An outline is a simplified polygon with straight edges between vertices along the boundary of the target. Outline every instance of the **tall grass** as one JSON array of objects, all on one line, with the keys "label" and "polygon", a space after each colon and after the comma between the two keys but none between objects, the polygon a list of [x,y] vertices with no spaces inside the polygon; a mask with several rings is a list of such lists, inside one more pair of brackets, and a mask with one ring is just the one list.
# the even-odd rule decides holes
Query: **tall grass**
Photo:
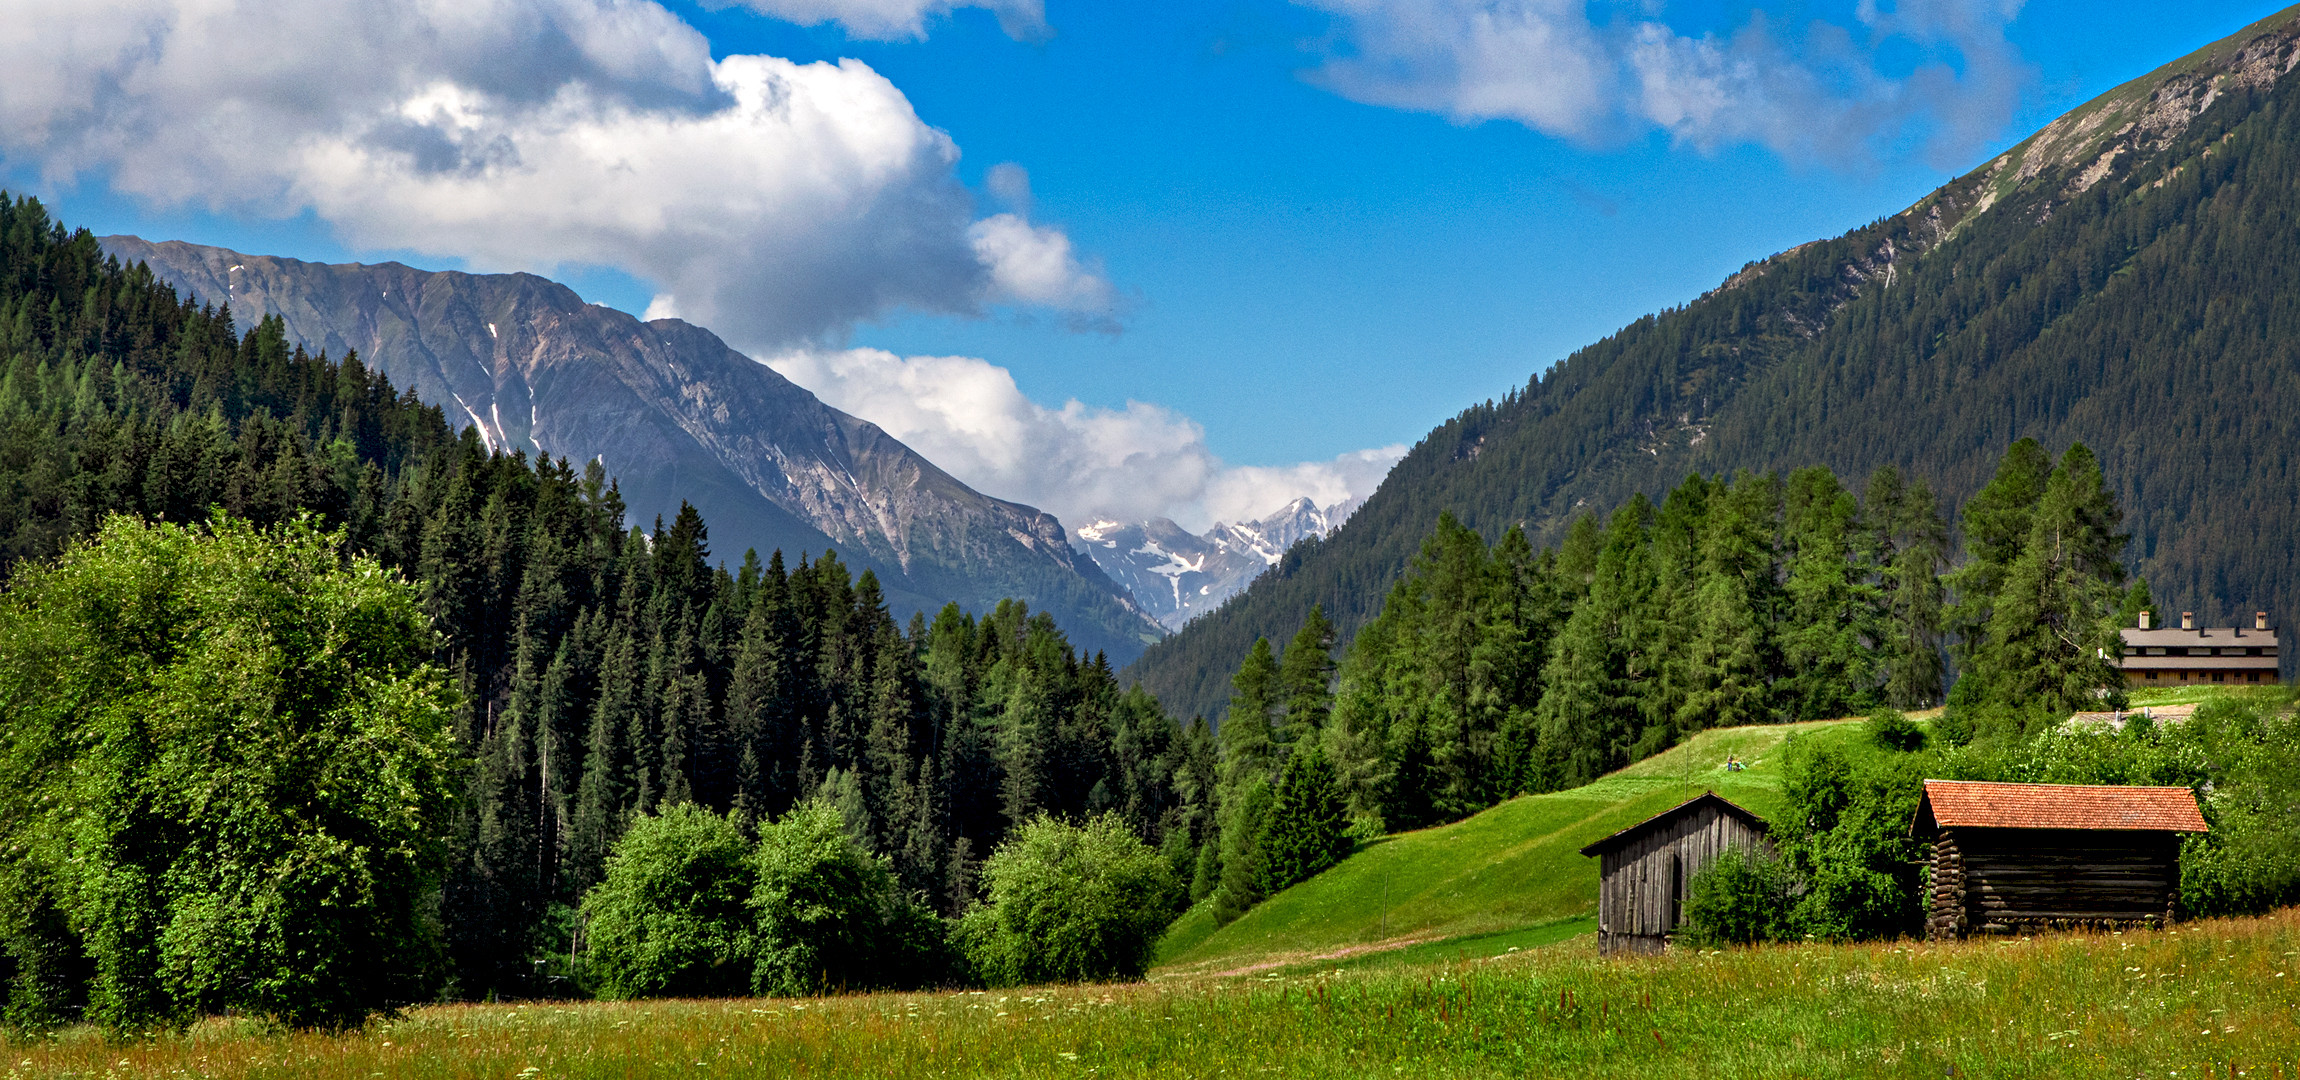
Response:
[{"label": "tall grass", "polygon": [[822,999],[446,1006],[425,1008],[353,1035],[263,1034],[220,1020],[181,1035],[122,1045],[81,1034],[7,1046],[8,1076],[447,1078],[794,1076],[799,1077],[1321,1076],[1738,1078],[1743,1077],[1942,1077],[2153,1077],[2300,1077],[2300,914],[2288,911],[2262,919],[2201,922],[2162,932],[2063,936],[1944,945],[1797,946],[1633,960],[1602,960],[1578,943],[1433,966],[982,993],[894,994]]}]

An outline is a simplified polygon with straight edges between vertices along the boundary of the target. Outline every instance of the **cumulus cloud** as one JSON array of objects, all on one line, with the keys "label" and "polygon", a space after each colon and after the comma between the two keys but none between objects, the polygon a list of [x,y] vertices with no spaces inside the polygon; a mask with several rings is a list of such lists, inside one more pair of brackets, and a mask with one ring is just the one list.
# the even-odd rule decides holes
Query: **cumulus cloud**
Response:
[{"label": "cumulus cloud", "polygon": [[[2023,0],[1861,0],[1853,28],[1818,22],[1785,34],[1760,11],[1729,34],[1683,35],[1658,19],[1659,3],[1639,5],[1637,14],[1599,22],[1587,0],[1297,0],[1337,16],[1334,49],[1312,76],[1340,94],[1372,104],[1444,114],[1464,123],[1503,118],[1569,140],[1604,141],[1656,128],[1705,153],[1729,144],[1756,143],[1794,160],[1850,165],[1913,148],[1946,165],[1992,136],[2008,122],[2032,71],[2004,35]],[[1887,45],[1920,59],[1906,74],[1887,74],[1876,58]]]},{"label": "cumulus cloud", "polygon": [[1033,402],[1020,391],[1009,371],[981,359],[961,356],[902,356],[876,349],[805,350],[770,355],[764,362],[835,407],[874,422],[977,491],[1047,509],[1073,528],[1101,517],[1133,522],[1163,515],[1196,532],[1218,522],[1262,517],[1303,495],[1325,507],[1369,494],[1406,450],[1402,445],[1365,450],[1322,461],[1275,467],[1227,466],[1207,447],[1202,426],[1155,403],[1129,402],[1121,409],[1091,407],[1072,399],[1056,409]]},{"label": "cumulus cloud", "polygon": [[702,34],[651,0],[416,0],[399,6],[335,0],[276,5],[240,0],[78,0],[13,6],[0,53],[0,160],[60,183],[94,172],[117,190],[155,202],[261,214],[317,213],[353,244],[464,258],[476,268],[548,270],[568,262],[618,267],[655,283],[666,294],[657,304],[755,347],[818,339],[899,307],[962,313],[1005,302],[1049,306],[1087,319],[1110,315],[1111,288],[1073,253],[1067,235],[1013,212],[976,221],[973,197],[955,178],[956,145],[920,119],[898,87],[860,61],[800,64],[763,54],[713,58]]},{"label": "cumulus cloud", "polygon": [[836,22],[853,37],[883,40],[924,39],[927,18],[962,8],[982,8],[994,13],[1003,31],[1018,40],[1040,40],[1049,35],[1042,0],[703,0],[704,6],[713,10],[739,6],[768,16],[805,25]]}]

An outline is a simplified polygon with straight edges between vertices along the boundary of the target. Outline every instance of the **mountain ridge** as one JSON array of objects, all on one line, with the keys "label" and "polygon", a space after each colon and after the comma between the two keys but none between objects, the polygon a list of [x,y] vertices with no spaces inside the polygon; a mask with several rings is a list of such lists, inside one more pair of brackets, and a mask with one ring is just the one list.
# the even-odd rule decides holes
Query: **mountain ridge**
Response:
[{"label": "mountain ridge", "polygon": [[499,448],[603,463],[618,480],[635,522],[673,514],[683,499],[703,512],[720,553],[783,548],[790,557],[835,547],[851,562],[879,573],[891,606],[932,612],[949,600],[980,613],[1010,595],[1050,611],[1080,645],[1124,663],[1163,630],[1094,564],[1071,550],[1063,525],[1049,513],[975,492],[876,426],[836,409],[697,326],[673,319],[645,320],[582,300],[571,288],[534,275],[421,270],[400,263],[324,264],[171,241],[112,235],[98,241],[124,263],[142,262],[181,292],[252,317],[278,315],[291,341],[337,357],[351,352]]},{"label": "mountain ridge", "polygon": [[2300,562],[2294,555],[2300,364],[2283,342],[2300,323],[2298,204],[2300,137],[2295,7],[2098,95],[1904,209],[1855,230],[1753,261],[1689,303],[1642,318],[1576,352],[1500,400],[1473,405],[1420,440],[1349,522],[1324,541],[1303,544],[1226,606],[1148,651],[1129,671],[1178,712],[1220,713],[1231,671],[1257,636],[1285,641],[1311,603],[1322,604],[1346,636],[1371,615],[1443,510],[1492,539],[1517,524],[1538,544],[1554,542],[1578,514],[1609,511],[1637,492],[1655,498],[1687,473],[1822,466],[1857,477],[1887,463],[1931,482],[1949,510],[1983,483],[2007,444],[2028,435],[2055,447],[2083,440],[2100,453],[2134,536],[2127,564],[2148,578],[2160,603],[2214,618],[2300,602]]},{"label": "mountain ridge", "polygon": [[1137,604],[1170,630],[1178,630],[1190,620],[1214,609],[1282,559],[1286,551],[1305,538],[1327,536],[1364,500],[1353,498],[1324,509],[1307,497],[1298,497],[1272,514],[1248,522],[1219,522],[1195,535],[1165,517],[1132,523],[1100,518],[1072,530],[1078,546],[1115,581],[1129,590]]}]

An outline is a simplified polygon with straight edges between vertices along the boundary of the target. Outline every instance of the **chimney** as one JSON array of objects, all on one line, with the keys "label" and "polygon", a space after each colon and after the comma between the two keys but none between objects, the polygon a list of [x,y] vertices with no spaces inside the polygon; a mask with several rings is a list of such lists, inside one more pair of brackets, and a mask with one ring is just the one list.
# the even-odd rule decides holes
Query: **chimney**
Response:
[{"label": "chimney", "polygon": [[2195,629],[2193,612],[2183,611],[2181,619],[2181,629],[2186,630],[2191,630]]},{"label": "chimney", "polygon": [[2264,631],[2269,629],[2267,618],[2267,613],[2264,611],[2256,611],[2255,616],[2255,629]]},{"label": "chimney", "polygon": [[2151,612],[2145,609],[2139,611],[2138,620],[2138,628],[2142,630],[2147,630],[2151,628]]}]

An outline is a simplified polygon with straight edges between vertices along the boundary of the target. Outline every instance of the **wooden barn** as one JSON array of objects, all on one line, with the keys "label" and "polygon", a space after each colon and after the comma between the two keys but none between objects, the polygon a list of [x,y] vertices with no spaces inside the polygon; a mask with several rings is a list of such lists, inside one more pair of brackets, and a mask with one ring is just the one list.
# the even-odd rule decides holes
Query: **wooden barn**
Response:
[{"label": "wooden barn", "polygon": [[2193,792],[2185,788],[2060,785],[1926,780],[1911,834],[1932,843],[1931,901],[1926,918],[1927,938],[1942,939],[2078,926],[2162,925],[2170,921],[2178,880],[2178,856],[2181,834],[2208,832]]},{"label": "wooden barn", "polygon": [[1599,938],[1601,953],[1655,954],[1663,952],[1682,919],[1687,882],[1729,846],[1771,853],[1767,824],[1760,817],[1711,791],[1581,849],[1581,854],[1600,859]]}]

